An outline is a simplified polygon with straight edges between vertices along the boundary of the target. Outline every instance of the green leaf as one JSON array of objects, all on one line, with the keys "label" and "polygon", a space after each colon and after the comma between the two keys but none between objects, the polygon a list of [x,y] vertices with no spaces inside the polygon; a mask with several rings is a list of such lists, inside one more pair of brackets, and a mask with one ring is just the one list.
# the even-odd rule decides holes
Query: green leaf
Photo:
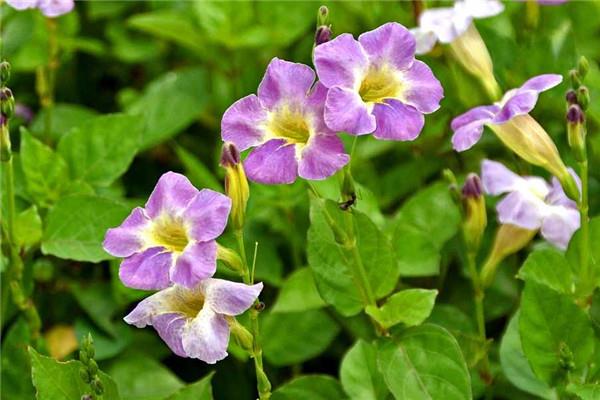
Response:
[{"label": "green leaf", "polygon": [[522,350],[521,339],[519,335],[519,311],[511,319],[502,338],[499,354],[503,372],[507,379],[514,385],[522,390],[548,400],[553,400],[557,398],[556,392],[546,384],[538,379],[533,372]]},{"label": "green leaf", "polygon": [[[600,284],[600,246],[596,245],[600,242],[600,215],[590,219],[589,228],[589,256],[590,268],[593,273],[593,279],[595,279],[597,288]],[[566,256],[575,272],[579,271],[580,267],[581,230],[578,230],[572,238],[569,244],[567,251]]]},{"label": "green leaf", "polygon": [[392,327],[400,322],[408,326],[415,326],[421,324],[424,320],[428,318],[433,308],[438,291],[437,290],[417,289],[407,289],[396,293],[389,297],[383,305],[378,307],[374,306],[367,306],[365,312],[386,328]]},{"label": "green leaf", "polygon": [[421,399],[468,400],[472,399],[470,377],[466,364],[456,340],[444,329],[438,326],[430,324],[425,324],[420,326],[407,329],[390,339],[382,340],[378,349],[378,365],[392,394],[399,399]]},{"label": "green leaf", "polygon": [[69,166],[73,178],[81,179],[94,186],[109,186],[128,169],[137,151],[142,131],[142,125],[139,117],[120,114],[114,114],[90,118],[63,136],[58,145],[58,151],[64,158]]},{"label": "green leaf", "polygon": [[[393,251],[387,238],[367,216],[358,211],[342,211],[335,202],[328,200],[312,199],[311,204],[311,224],[308,234],[308,260],[321,297],[345,316],[356,315],[368,301],[360,295],[357,285],[366,278],[375,297],[380,298],[390,293],[395,286],[399,276],[399,270],[393,256]],[[357,252],[353,252],[352,244],[341,245],[328,222],[328,215],[340,229],[346,232],[355,232]],[[358,271],[364,269],[364,276]]]},{"label": "green leaf", "polygon": [[449,192],[446,184],[438,183],[423,190],[412,197],[403,205],[394,221],[393,243],[402,276],[425,276],[436,275],[439,271],[440,252],[444,244],[457,233],[460,220],[460,213]]},{"label": "green leaf", "polygon": [[572,383],[567,386],[567,390],[571,393],[578,395],[581,400],[596,400],[600,398],[600,384],[582,384]]},{"label": "green leaf", "polygon": [[[41,355],[32,348],[29,348],[29,353],[31,358],[33,383],[37,391],[37,399],[67,400],[80,399],[83,395],[92,393],[90,386],[82,381],[80,377],[80,370],[84,365],[78,361],[59,362],[52,358]],[[120,399],[119,392],[115,383],[110,376],[99,370],[100,379],[104,387],[103,400],[115,400]]]},{"label": "green leaf", "polygon": [[321,298],[316,287],[312,273],[309,268],[300,268],[289,275],[283,284],[272,310],[274,312],[291,312],[302,311],[321,308],[327,305]]},{"label": "green leaf", "polygon": [[382,375],[377,368],[377,351],[375,346],[362,340],[358,340],[346,354],[342,360],[340,374],[340,378],[343,388],[351,400],[384,400],[388,398],[389,393]]},{"label": "green leaf", "polygon": [[207,376],[192,384],[188,385],[181,389],[171,396],[165,400],[212,400],[213,398],[211,382],[214,372],[210,372]]},{"label": "green leaf", "polygon": [[541,379],[552,386],[558,381],[563,378],[566,372],[561,366],[563,362],[572,361],[576,371],[581,371],[594,352],[593,330],[590,320],[584,311],[575,304],[569,296],[557,292],[543,285],[533,282],[527,282],[522,296],[519,329],[523,350],[535,374]]},{"label": "green leaf", "polygon": [[528,282],[535,282],[546,286],[558,292],[566,294],[570,294],[574,293],[573,277],[569,264],[561,252],[552,248],[545,248],[534,251],[530,254],[519,271],[518,277]]},{"label": "green leaf", "polygon": [[42,207],[48,207],[58,200],[65,185],[69,181],[69,177],[67,165],[64,159],[50,148],[35,138],[26,130],[22,128],[21,133],[21,150],[20,154],[22,168],[26,181],[27,190],[38,205]]},{"label": "green leaf", "polygon": [[98,326],[111,335],[115,337],[115,330],[111,318],[114,314],[118,306],[111,293],[111,288],[109,283],[96,282],[89,285],[74,284],[70,286],[71,292],[81,307],[85,310],[88,315]]},{"label": "green leaf", "polygon": [[113,378],[116,383],[123,398],[129,400],[162,400],[175,394],[184,387],[183,382],[168,369],[160,363],[152,358],[139,354],[134,354],[119,358],[109,367],[108,372]]},{"label": "green leaf", "polygon": [[[315,357],[327,349],[338,334],[340,329],[336,322],[323,310],[309,310],[304,312],[284,313],[267,313],[262,321],[261,336],[270,339],[263,342],[263,349],[265,357],[272,365],[280,366],[298,364]],[[287,333],[283,336],[281,332]]]},{"label": "green leaf", "polygon": [[31,133],[39,138],[43,138],[47,137],[45,130],[45,126],[47,119],[47,113],[51,112],[52,115],[49,135],[54,141],[58,141],[61,137],[69,132],[73,128],[80,125],[89,119],[96,117],[99,114],[94,110],[75,104],[70,104],[60,103],[53,105],[50,112],[47,108],[42,108],[33,121],[30,127]]},{"label": "green leaf", "polygon": [[305,375],[297,378],[283,385],[273,392],[271,399],[276,400],[344,400],[348,398],[344,393],[340,384],[337,380],[330,376],[326,375]]},{"label": "green leaf", "polygon": [[222,185],[218,179],[214,175],[200,160],[182,146],[176,145],[174,148],[179,159],[182,163],[185,169],[186,175],[195,186],[201,188],[209,188],[218,191],[222,191]]},{"label": "green leaf", "polygon": [[14,398],[17,399],[30,399],[34,398],[34,390],[31,380],[31,367],[30,358],[26,349],[30,343],[30,335],[27,323],[24,318],[18,318],[10,327],[2,339],[2,345],[1,360],[2,366],[1,371],[1,398],[6,399]]},{"label": "green leaf", "polygon": [[141,149],[147,149],[177,134],[193,122],[195,118],[199,116],[206,104],[207,99],[206,74],[204,70],[199,68],[188,68],[167,73],[149,84],[141,97],[132,103],[126,110],[128,114],[141,116],[145,121],[144,134],[140,145]]},{"label": "green leaf", "polygon": [[123,221],[130,211],[128,207],[111,199],[87,195],[75,195],[62,198],[50,211],[47,217],[46,226],[42,241],[42,252],[62,258],[82,261],[97,262],[112,258],[102,249],[102,242],[107,229],[117,226]]},{"label": "green leaf", "polygon": [[15,233],[16,241],[19,246],[27,247],[32,246],[38,243],[42,236],[42,222],[36,206],[34,205],[16,215],[15,224]]}]

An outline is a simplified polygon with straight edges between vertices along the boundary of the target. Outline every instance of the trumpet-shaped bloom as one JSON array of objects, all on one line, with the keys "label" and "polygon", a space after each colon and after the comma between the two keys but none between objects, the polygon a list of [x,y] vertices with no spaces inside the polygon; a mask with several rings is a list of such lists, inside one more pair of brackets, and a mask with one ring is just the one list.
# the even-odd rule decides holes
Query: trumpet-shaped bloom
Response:
[{"label": "trumpet-shaped bloom", "polygon": [[231,200],[223,194],[206,189],[200,190],[196,189],[185,176],[171,172],[162,175],[144,207],[136,207],[120,226],[107,231],[103,245],[105,250],[113,256],[126,258],[121,263],[119,274],[121,280],[127,286],[140,289],[163,289],[174,283],[193,288],[201,280],[212,276],[216,269],[217,244],[215,240],[225,229],[231,206]]},{"label": "trumpet-shaped bloom", "polygon": [[18,10],[22,10],[34,8],[38,8],[46,16],[51,18],[60,16],[69,12],[74,8],[74,0],[6,0],[9,5]]},{"label": "trumpet-shaped bloom", "polygon": [[541,229],[541,233],[544,238],[561,249],[565,249],[574,233],[580,227],[580,215],[575,202],[567,197],[562,187],[557,179],[553,177],[551,184],[539,177],[522,177],[514,173],[500,163],[488,160],[484,160],[482,164],[482,180],[485,192],[492,195],[508,193],[497,205],[497,209],[499,220],[502,224],[510,224],[529,230],[536,230]]},{"label": "trumpet-shaped bloom", "polygon": [[210,278],[200,282],[196,287],[192,288],[175,285],[154,294],[140,302],[133,311],[124,318],[126,322],[140,328],[150,325],[154,327],[160,336],[174,353],[182,357],[196,358],[211,364],[223,359],[227,356],[227,348],[229,340],[230,330],[228,323],[228,318],[242,313],[250,307],[257,298],[263,287],[262,282],[252,286],[224,280]]},{"label": "trumpet-shaped bloom", "polygon": [[223,140],[231,142],[241,151],[253,147],[244,164],[245,172],[251,180],[262,183],[274,184],[294,182],[297,176],[312,180],[319,180],[331,176],[349,161],[342,142],[333,131],[326,126],[323,119],[323,111],[327,90],[320,82],[315,83],[315,73],[311,68],[303,64],[294,63],[274,58],[270,63],[257,91],[257,95],[252,94],[237,101],[225,111],[221,125]]},{"label": "trumpet-shaped bloom", "polygon": [[398,23],[387,23],[372,31],[364,33],[356,40],[349,34],[343,34],[328,42],[317,46],[314,53],[315,64],[320,81],[328,88],[324,117],[328,127],[335,131],[344,131],[356,135],[372,133],[377,139],[398,140],[414,140],[420,133],[424,124],[424,114],[436,111],[443,96],[442,86],[425,63],[415,60],[415,40],[408,30]]},{"label": "trumpet-shaped bloom", "polygon": [[420,15],[418,27],[411,29],[411,33],[415,36],[416,42],[416,54],[425,54],[429,52],[437,42],[447,44],[452,42],[467,31],[475,18],[486,18],[499,14],[504,10],[504,6],[500,1],[494,0],[463,0],[454,2],[453,7],[447,7],[427,9]]}]

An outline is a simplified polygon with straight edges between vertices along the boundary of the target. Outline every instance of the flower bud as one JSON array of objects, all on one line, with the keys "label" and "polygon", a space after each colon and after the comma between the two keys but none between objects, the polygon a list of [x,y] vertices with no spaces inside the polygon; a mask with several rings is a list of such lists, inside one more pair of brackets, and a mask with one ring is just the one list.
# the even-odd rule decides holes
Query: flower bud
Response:
[{"label": "flower bud", "polygon": [[10,79],[10,68],[11,70],[10,64],[6,61],[2,61],[0,64],[0,86],[3,86],[2,87],[6,85]]},{"label": "flower bud", "polygon": [[253,347],[254,343],[254,339],[252,334],[242,325],[233,317],[228,319],[228,323],[231,330],[232,335],[240,346],[250,354],[254,356],[254,349]]},{"label": "flower bud", "polygon": [[246,207],[249,196],[249,186],[243,166],[240,160],[240,156],[239,152],[233,143],[224,143],[220,164],[226,170],[225,183],[225,190],[227,195],[231,198],[232,202],[231,218],[234,229],[239,230],[244,226]]},{"label": "flower bud", "polygon": [[104,387],[102,382],[98,376],[96,376],[92,381],[90,384],[90,385],[94,391],[97,395],[102,395],[104,392]]},{"label": "flower bud", "polygon": [[90,359],[89,363],[88,364],[88,370],[90,374],[91,375],[93,376],[97,374],[98,370],[98,366],[96,361],[94,359]]},{"label": "flower bud", "polygon": [[574,104],[569,107],[566,115],[567,123],[568,142],[575,156],[578,161],[584,161],[586,154],[586,130],[584,122],[585,119],[584,114],[578,104]]},{"label": "flower bud", "polygon": [[217,243],[217,259],[223,261],[227,267],[234,271],[239,273],[242,276],[244,272],[243,263],[238,253],[233,250],[223,246]]},{"label": "flower bud", "polygon": [[585,110],[588,108],[590,100],[589,89],[585,86],[580,86],[577,90],[577,101],[583,110]]},{"label": "flower bud", "polygon": [[577,68],[579,76],[583,79],[584,79],[589,71],[589,63],[586,57],[585,56],[581,56],[579,60]]},{"label": "flower bud", "polygon": [[317,16],[317,25],[320,26],[325,26],[329,25],[329,12],[328,7],[327,7],[323,5],[319,7],[319,8]]},{"label": "flower bud", "polygon": [[89,373],[86,367],[81,367],[79,370],[79,374],[81,379],[84,383],[88,384],[91,382],[91,378]]},{"label": "flower bud", "polygon": [[14,98],[12,92],[9,88],[0,88],[0,111],[6,118],[10,119],[14,115],[14,111],[15,105]]},{"label": "flower bud", "polygon": [[494,241],[492,249],[481,271],[481,282],[483,287],[487,287],[493,282],[496,272],[497,267],[501,261],[510,255],[515,253],[525,247],[531,240],[537,231],[524,229],[510,224],[500,225],[497,231]]},{"label": "flower bud", "polygon": [[469,174],[462,189],[462,202],[464,214],[462,228],[465,241],[469,249],[474,252],[478,249],[487,224],[487,215],[485,205],[485,200],[483,194],[483,189],[480,178],[475,174]]},{"label": "flower bud", "polygon": [[565,96],[566,102],[567,100],[568,105],[577,104],[577,93],[575,90],[571,89],[569,89],[566,94]]},{"label": "flower bud", "polygon": [[332,33],[330,26],[324,25],[318,27],[315,33],[315,46],[317,46],[324,43],[329,41],[331,39]]},{"label": "flower bud", "polygon": [[575,89],[580,88],[578,87],[582,84],[581,79],[581,78],[578,71],[574,69],[573,69],[569,71],[569,75],[571,82],[571,86]]}]

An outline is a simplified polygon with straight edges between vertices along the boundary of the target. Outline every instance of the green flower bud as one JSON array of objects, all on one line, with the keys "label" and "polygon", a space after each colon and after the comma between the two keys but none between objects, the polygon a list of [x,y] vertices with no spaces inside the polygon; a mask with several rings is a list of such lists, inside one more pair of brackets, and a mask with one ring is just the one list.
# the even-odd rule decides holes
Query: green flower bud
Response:
[{"label": "green flower bud", "polygon": [[238,253],[231,249],[223,246],[217,243],[217,259],[223,261],[228,268],[243,275],[244,272],[243,263]]},{"label": "green flower bud", "polygon": [[586,139],[585,116],[579,105],[574,104],[569,107],[566,115],[568,140],[569,145],[573,151],[575,158],[579,161],[585,160],[586,154]]},{"label": "green flower bud", "polygon": [[87,384],[89,384],[91,381],[91,377],[86,367],[81,367],[79,370],[80,377],[83,382]]},{"label": "green flower bud", "polygon": [[582,82],[581,83],[581,78],[578,71],[575,69],[573,69],[569,71],[569,75],[571,82],[571,86],[575,89],[579,88],[581,86]]},{"label": "green flower bud", "polygon": [[329,24],[329,12],[328,7],[327,7],[323,5],[319,7],[319,8],[317,16],[317,26],[328,26]]},{"label": "green flower bud", "polygon": [[90,384],[90,385],[94,392],[98,395],[102,395],[104,392],[104,387],[102,382],[99,377],[96,376],[92,381]]},{"label": "green flower bud", "polygon": [[254,355],[254,338],[252,334],[242,325],[233,317],[228,319],[228,323],[232,334],[238,344],[251,355]]},{"label": "green flower bud", "polygon": [[0,88],[0,110],[3,115],[8,119],[12,118],[14,114],[15,104],[14,98],[12,92],[9,88]]},{"label": "green flower bud", "polygon": [[478,250],[484,232],[487,225],[487,215],[483,190],[480,178],[475,174],[469,174],[462,189],[462,202],[464,213],[464,218],[462,228],[465,241],[469,249],[474,252]]},{"label": "green flower bud", "polygon": [[6,61],[2,61],[0,64],[0,86],[5,86],[8,82],[10,79],[10,68],[11,70],[10,64]]},{"label": "green flower bud", "polygon": [[238,150],[233,143],[225,143],[223,147],[220,165],[226,170],[225,183],[225,191],[232,201],[231,218],[232,224],[235,230],[240,230],[244,227],[246,207],[249,196],[249,186],[243,166],[240,159],[240,155]]},{"label": "green flower bud", "polygon": [[584,79],[589,71],[589,63],[586,57],[585,56],[581,56],[579,60],[577,68],[579,76],[583,79]]},{"label": "green flower bud", "polygon": [[93,376],[97,374],[98,370],[98,366],[96,361],[94,359],[90,359],[88,365],[88,370],[90,374],[91,375]]},{"label": "green flower bud", "polygon": [[577,90],[577,102],[581,107],[583,110],[587,110],[588,106],[589,106],[590,98],[589,89],[585,86],[580,86]]}]

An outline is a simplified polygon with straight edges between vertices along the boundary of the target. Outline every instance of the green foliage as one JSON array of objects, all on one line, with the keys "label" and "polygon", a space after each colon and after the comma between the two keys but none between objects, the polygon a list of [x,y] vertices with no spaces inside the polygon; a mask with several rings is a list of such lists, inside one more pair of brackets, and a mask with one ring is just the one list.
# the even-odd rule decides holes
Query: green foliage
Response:
[{"label": "green foliage", "polygon": [[382,375],[377,368],[377,348],[372,344],[359,339],[345,355],[341,362],[340,373],[340,378],[342,386],[344,390],[350,399],[363,400],[374,400],[385,399],[390,395]]},{"label": "green foliage", "polygon": [[295,379],[279,387],[273,394],[272,399],[275,400],[325,400],[336,399],[343,400],[347,398],[345,395],[339,382],[330,376],[324,375],[307,375]]},{"label": "green foliage", "polygon": [[273,312],[294,312],[320,308],[326,305],[318,293],[311,270],[308,268],[301,268],[289,275],[282,286],[277,299],[273,307]]},{"label": "green foliage", "polygon": [[391,327],[399,323],[403,323],[407,326],[415,326],[421,324],[424,320],[428,318],[432,310],[437,294],[437,290],[416,289],[408,289],[396,293],[389,297],[382,306],[378,307],[371,306],[367,306],[366,313],[375,319],[383,326],[387,328]]}]

